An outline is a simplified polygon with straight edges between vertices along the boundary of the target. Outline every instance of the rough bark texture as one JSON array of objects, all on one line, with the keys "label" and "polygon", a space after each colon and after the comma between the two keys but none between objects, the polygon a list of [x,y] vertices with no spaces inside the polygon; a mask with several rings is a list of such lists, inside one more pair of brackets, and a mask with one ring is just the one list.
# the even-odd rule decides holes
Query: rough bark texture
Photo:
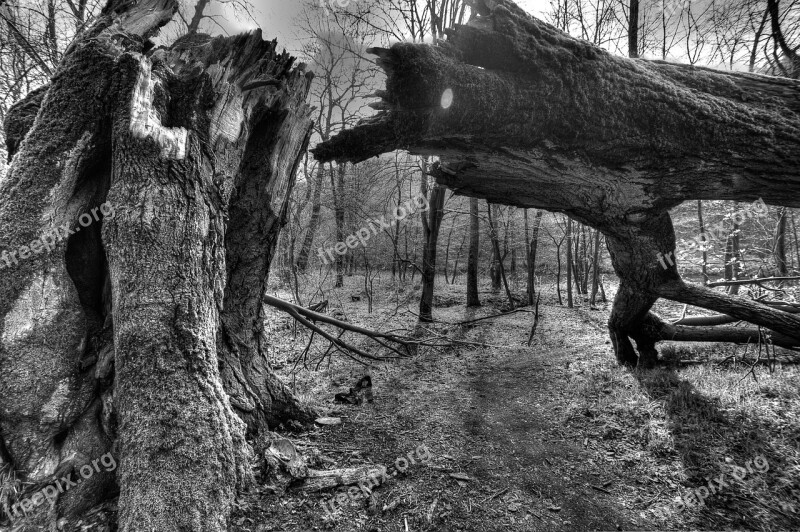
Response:
[{"label": "rough bark texture", "polygon": [[439,233],[444,213],[444,207],[446,188],[437,184],[431,189],[429,200],[429,207],[426,220],[424,211],[421,215],[426,223],[423,224],[424,242],[422,273],[422,292],[419,310],[419,322],[433,322],[432,312],[435,281],[437,249]]},{"label": "rough bark texture", "polygon": [[[381,93],[385,110],[317,147],[314,154],[321,160],[359,161],[393,149],[442,156],[437,180],[460,193],[499,203],[559,211],[604,232],[621,285],[608,326],[620,361],[629,365],[638,362],[630,340],[638,342],[641,365],[652,365],[656,354],[648,310],[659,296],[724,312],[798,339],[800,319],[755,303],[684,283],[673,265],[663,270],[657,254],[675,251],[675,238],[668,210],[684,201],[702,199],[757,200],[793,207],[800,206],[800,83],[794,80],[617,57],[529,16],[509,0],[475,0],[476,19],[448,32],[448,41],[437,46],[400,43],[389,49],[372,49],[387,74],[386,91]],[[452,106],[440,106],[445,91],[452,91]]]},{"label": "rough bark texture", "polygon": [[308,225],[296,263],[297,270],[304,273],[307,268],[314,240],[321,217],[321,194],[324,184],[325,164],[319,163],[313,187],[312,204]]},{"label": "rough bark texture", "polygon": [[[499,291],[501,288],[501,268],[504,257],[501,256],[499,241],[499,236],[497,231],[493,224],[490,224],[489,233],[492,251],[492,256],[490,270],[491,285],[492,290]],[[497,205],[487,204],[487,219],[497,218]]]},{"label": "rough bark texture", "polygon": [[[307,145],[312,124],[305,100],[311,79],[257,32],[232,38],[186,37],[170,47],[144,53],[146,41],[172,18],[177,5],[171,0],[112,1],[92,27],[76,38],[49,85],[14,108],[6,124],[13,158],[8,175],[0,184],[0,267],[0,314],[3,326],[0,349],[0,428],[4,461],[24,482],[35,487],[112,452],[119,464],[117,471],[101,471],[60,495],[55,513],[39,507],[27,525],[35,531],[60,516],[72,517],[121,488],[119,505],[121,530],[224,530],[236,492],[249,484],[251,449],[244,434],[257,435],[273,424],[293,418],[308,419],[313,412],[296,401],[269,369],[264,348],[262,299],[272,256],[301,154]],[[64,226],[48,250],[32,242]],[[96,216],[90,224],[80,221],[91,212]]]}]

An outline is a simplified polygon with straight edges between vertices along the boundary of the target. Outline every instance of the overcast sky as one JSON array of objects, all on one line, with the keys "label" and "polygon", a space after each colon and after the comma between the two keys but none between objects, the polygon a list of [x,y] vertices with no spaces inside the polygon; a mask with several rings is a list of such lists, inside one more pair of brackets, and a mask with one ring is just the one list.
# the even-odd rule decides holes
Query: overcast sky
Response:
[{"label": "overcast sky", "polygon": [[[292,51],[296,51],[298,39],[294,21],[299,14],[303,4],[303,0],[251,0],[257,9],[256,18],[259,25],[262,29],[265,39],[277,38],[280,45]],[[549,0],[517,0],[519,6],[536,16],[549,7]],[[253,29],[253,23],[246,24],[229,21],[237,26],[236,30]],[[327,0],[335,3],[338,0]]]}]

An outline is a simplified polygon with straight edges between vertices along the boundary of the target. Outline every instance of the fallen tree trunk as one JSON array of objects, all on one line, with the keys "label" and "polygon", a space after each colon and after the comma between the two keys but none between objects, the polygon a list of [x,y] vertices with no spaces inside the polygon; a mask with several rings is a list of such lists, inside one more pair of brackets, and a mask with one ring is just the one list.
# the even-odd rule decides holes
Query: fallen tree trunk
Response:
[{"label": "fallen tree trunk", "polygon": [[[728,342],[740,344],[758,344],[759,338],[763,338],[766,332],[756,327],[704,327],[690,326],[668,325],[661,332],[661,340],[670,341],[705,342]],[[769,341],[777,346],[793,349],[798,347],[798,342],[796,338],[791,337],[777,333],[769,333]]]},{"label": "fallen tree trunk", "polygon": [[60,516],[72,518],[120,488],[120,530],[227,530],[227,519],[236,494],[251,482],[251,448],[246,440],[283,421],[313,419],[313,411],[296,400],[268,368],[262,306],[269,266],[300,160],[311,131],[310,110],[305,101],[311,78],[258,32],[224,39],[195,34],[149,52],[148,42],[178,9],[175,0],[111,0],[95,23],[71,44],[49,87],[35,93],[9,113],[12,164],[0,187],[0,260],[6,271],[0,278],[0,314],[4,320],[0,345],[0,430],[4,463],[24,483],[38,483],[67,467],[73,472],[107,454],[120,463],[118,469],[99,471],[58,496],[55,513],[41,507],[29,517],[31,531],[53,526]]},{"label": "fallen tree trunk", "polygon": [[[659,338],[647,324],[649,310],[659,296],[725,313],[800,340],[800,318],[760,304],[684,283],[674,262],[663,269],[658,258],[675,250],[675,237],[668,210],[684,201],[703,199],[752,200],[793,207],[800,207],[800,81],[617,57],[529,16],[509,0],[476,0],[471,3],[477,15],[469,24],[448,31],[448,41],[437,46],[402,43],[372,50],[387,75],[386,90],[379,93],[382,111],[315,148],[318,160],[359,161],[399,148],[418,154],[442,156],[436,179],[459,193],[504,204],[562,212],[605,233],[612,262],[621,282],[609,322],[609,331],[619,363],[651,366],[657,358],[655,343]],[[630,339],[637,342],[638,359]]]}]

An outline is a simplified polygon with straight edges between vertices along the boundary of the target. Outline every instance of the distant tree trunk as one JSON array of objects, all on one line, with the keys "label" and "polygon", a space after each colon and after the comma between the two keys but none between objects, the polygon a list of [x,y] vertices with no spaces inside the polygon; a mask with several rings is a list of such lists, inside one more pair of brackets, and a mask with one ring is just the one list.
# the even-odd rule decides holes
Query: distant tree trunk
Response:
[{"label": "distant tree trunk", "polygon": [[[397,273],[400,279],[405,280],[405,268],[401,264],[401,259],[398,251],[400,231],[400,220],[396,219],[394,227],[394,236],[392,240],[393,246],[392,279],[394,279]],[[402,190],[400,186],[400,176],[399,167],[396,166],[397,204],[399,206],[402,202]]]},{"label": "distant tree trunk", "polygon": [[[527,245],[527,230],[526,228],[526,246],[528,247],[527,268],[527,288],[528,304],[532,306],[535,302],[535,284],[536,262],[537,255],[539,234],[543,212],[542,210],[537,210],[529,243]],[[528,219],[527,209],[525,209],[525,219],[527,228]]]},{"label": "distant tree trunk", "polygon": [[591,234],[590,230],[582,224],[581,229],[581,236],[583,253],[582,254],[582,268],[583,272],[582,283],[582,293],[585,297],[589,292],[589,278],[591,270],[589,255],[591,251],[588,239]]},{"label": "distant tree trunk", "polygon": [[[726,281],[734,280],[737,278],[736,271],[735,246],[736,235],[732,232],[727,235],[724,256],[724,277]],[[738,293],[739,285],[730,285],[727,290],[729,294],[734,294]]]},{"label": "distant tree trunk", "polygon": [[779,6],[780,0],[767,0],[767,8],[770,14],[772,30],[772,37],[775,42],[777,48],[781,50],[785,60],[788,64],[788,68],[783,66],[780,59],[776,64],[780,70],[782,75],[793,78],[800,78],[800,53],[798,53],[798,48],[792,48],[786,41],[782,26],[781,13]]},{"label": "distant tree trunk", "polygon": [[568,308],[573,308],[572,276],[573,272],[572,263],[573,259],[572,250],[572,219],[567,216],[566,235],[566,257],[567,279],[567,294]]},{"label": "distant tree trunk", "polygon": [[563,301],[561,289],[562,262],[561,251],[561,244],[556,244],[557,248],[556,252],[557,264],[557,271],[556,282],[557,294],[559,305],[563,305]]},{"label": "distant tree trunk", "polygon": [[798,232],[797,230],[794,211],[792,211],[791,214],[792,223],[794,239],[794,244],[797,261],[796,270],[800,271],[800,242],[798,239]]},{"label": "distant tree trunk", "polygon": [[[583,272],[583,264],[581,258],[580,248],[581,240],[580,236],[581,224],[574,222],[573,233],[574,249],[573,258],[573,278],[576,290],[575,292],[579,300],[584,293],[585,293],[582,284]],[[575,234],[574,226],[578,228],[579,233]]]},{"label": "distant tree trunk", "polygon": [[[0,278],[0,315],[3,325],[0,347],[0,421],[3,458],[27,487],[48,483],[55,471],[72,473],[108,452],[115,452],[119,466],[115,473],[100,472],[60,495],[53,516],[65,516],[73,528],[82,511],[119,490],[119,530],[132,531],[226,531],[235,495],[252,483],[252,450],[244,437],[266,436],[270,425],[293,419],[308,421],[315,413],[298,402],[268,367],[262,302],[269,270],[302,153],[306,150],[312,125],[310,109],[305,102],[311,79],[257,32],[235,37],[194,36],[148,53],[143,44],[171,19],[177,5],[171,1],[141,0],[137,3],[111,0],[95,23],[71,45],[51,82],[0,189],[0,250],[20,250],[20,260],[3,255],[7,271]],[[55,527],[44,504],[31,518],[39,531]],[[266,88],[261,72],[272,72],[276,76]]]},{"label": "distant tree trunk", "polygon": [[449,255],[450,249],[451,240],[455,224],[455,218],[448,233],[443,268],[443,272],[446,284],[450,284],[448,276]]},{"label": "distant tree trunk", "polygon": [[199,31],[200,25],[203,19],[206,18],[205,10],[211,2],[211,0],[197,0],[197,3],[195,5],[195,10],[193,15],[187,26],[187,34],[195,34]]},{"label": "distant tree trunk", "polygon": [[748,67],[749,72],[754,72],[757,58],[759,51],[759,44],[770,14],[769,5],[764,10],[761,21],[754,35],[753,42],[751,46],[751,52]]},{"label": "distant tree trunk", "polygon": [[[701,270],[703,277],[704,282],[707,283],[709,282],[708,270],[708,253],[707,249],[705,245],[703,245],[702,252],[702,261]],[[705,228],[703,214],[703,209],[702,200],[697,200],[697,206],[699,229],[699,234],[705,234]]]},{"label": "distant tree trunk", "polygon": [[461,244],[459,246],[458,250],[454,264],[453,272],[450,284],[454,284],[457,277],[459,261],[468,235],[466,231],[462,238]]},{"label": "distant tree trunk", "polygon": [[[424,240],[425,244],[423,257],[422,280],[423,284],[419,316],[420,322],[433,322],[432,312],[436,267],[436,257],[438,238],[444,211],[444,202],[447,189],[440,185],[435,185],[430,193],[428,219],[427,223],[424,227]],[[422,179],[428,179],[424,175]]]},{"label": "distant tree trunk", "polygon": [[513,278],[514,274],[515,276],[517,263],[516,242],[514,239],[515,232],[514,227],[514,218],[513,213],[510,213],[508,223],[505,228],[504,239],[504,253],[508,255],[509,240],[511,240],[510,259],[510,267],[509,272]]},{"label": "distant tree trunk", "polygon": [[[499,240],[497,237],[497,229],[493,220],[492,209],[493,205],[487,203],[487,211],[490,233],[492,236],[492,241],[496,254],[500,257]],[[502,258],[498,263],[498,267],[500,275],[509,303],[511,309],[515,308],[515,302],[509,288],[503,264]]]},{"label": "distant tree trunk", "polygon": [[[492,247],[492,260],[490,268],[491,285],[493,290],[498,291],[501,287],[501,264],[502,258],[500,253],[499,238],[494,228],[490,228],[490,239]],[[496,218],[496,207],[488,202],[487,203],[487,211],[494,210],[494,218]],[[490,211],[489,216],[493,215]]]},{"label": "distant tree trunk", "polygon": [[592,287],[590,301],[590,306],[595,305],[599,282],[600,264],[600,230],[595,230],[594,236],[593,253],[594,253],[593,260]]},{"label": "distant tree trunk", "polygon": [[473,307],[480,306],[480,302],[478,292],[478,269],[479,247],[479,224],[480,226],[478,198],[470,198],[469,202],[470,206],[470,219],[469,232],[470,238],[467,271],[467,307]]},{"label": "distant tree trunk", "polygon": [[[724,267],[725,279],[729,281],[739,279],[740,275],[740,252],[739,254],[740,244],[739,225],[734,221],[732,229],[726,240],[726,246],[724,258]],[[740,285],[732,285],[728,287],[728,293],[733,295],[738,294]],[[733,208],[732,208],[734,214],[738,211],[738,202],[734,202]]]},{"label": "distant tree trunk", "polygon": [[[336,244],[344,243],[345,237],[345,219],[346,213],[344,205],[344,180],[346,169],[346,163],[339,163],[335,172],[331,171],[330,176],[333,193],[335,222],[336,228]],[[344,255],[335,252],[336,276],[335,287],[343,287],[343,279],[345,271]]]},{"label": "distant tree trunk", "polygon": [[780,207],[777,212],[778,222],[777,220],[774,242],[774,256],[776,265],[777,275],[786,277],[788,274],[787,262],[786,243],[787,221],[787,213],[785,207]]},{"label": "distant tree trunk", "polygon": [[629,26],[628,33],[628,53],[630,58],[639,58],[639,0],[630,0]]},{"label": "distant tree trunk", "polygon": [[[403,232],[404,238],[404,256],[401,269],[401,277],[404,282],[407,277],[407,272],[410,266],[409,255],[409,249],[408,232],[407,230]],[[416,269],[412,269],[412,284],[413,282],[413,273]],[[413,260],[414,263],[416,256]]]},{"label": "distant tree trunk", "polygon": [[318,163],[318,167],[314,184],[314,190],[312,198],[312,207],[307,230],[296,263],[299,272],[305,272],[307,268],[309,255],[311,251],[316,233],[319,224],[321,209],[321,194],[324,182],[324,163]]}]

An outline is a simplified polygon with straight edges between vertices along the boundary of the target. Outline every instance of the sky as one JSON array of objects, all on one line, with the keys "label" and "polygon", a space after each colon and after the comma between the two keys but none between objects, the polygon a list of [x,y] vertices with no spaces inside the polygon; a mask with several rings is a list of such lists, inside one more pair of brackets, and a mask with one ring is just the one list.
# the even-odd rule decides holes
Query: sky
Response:
[{"label": "sky", "polygon": [[[265,39],[277,38],[280,45],[291,51],[296,52],[299,48],[299,40],[298,33],[295,28],[295,21],[302,8],[304,0],[251,0],[256,9],[255,16],[258,25],[262,28]],[[549,0],[517,0],[517,4],[530,13],[536,16],[549,7]],[[233,33],[247,29],[252,29],[256,26],[251,22],[228,20],[233,27]],[[334,5],[341,5],[348,0],[313,0],[317,2],[330,2]]]}]

